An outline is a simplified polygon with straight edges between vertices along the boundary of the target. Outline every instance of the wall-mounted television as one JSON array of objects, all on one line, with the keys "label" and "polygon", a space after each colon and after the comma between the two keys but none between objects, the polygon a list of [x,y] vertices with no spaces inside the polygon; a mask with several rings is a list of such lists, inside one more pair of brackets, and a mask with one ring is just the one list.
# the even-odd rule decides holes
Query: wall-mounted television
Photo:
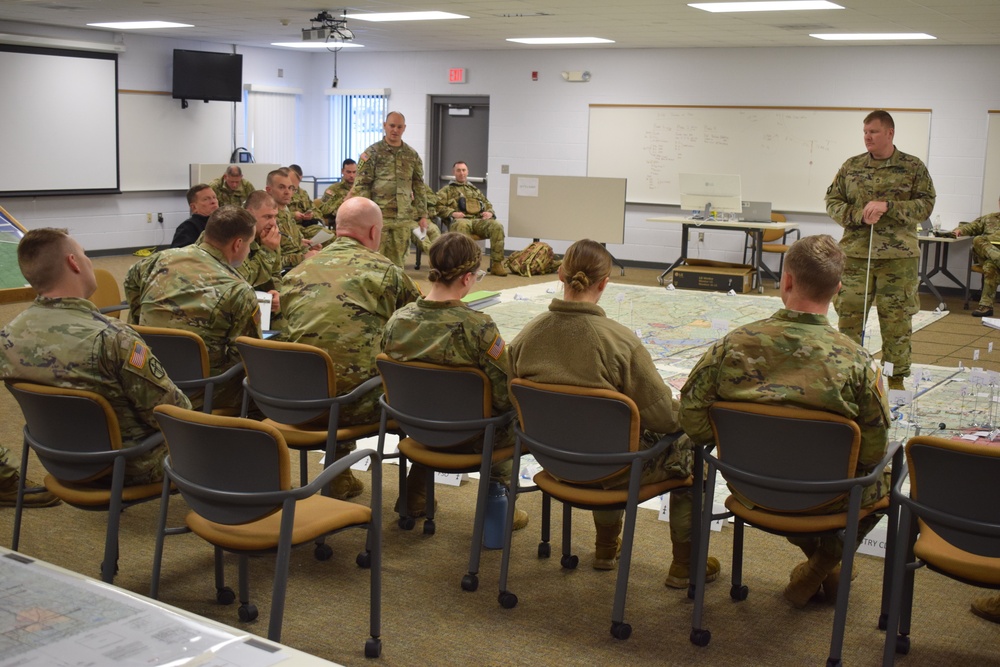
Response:
[{"label": "wall-mounted television", "polygon": [[175,49],[173,53],[173,80],[172,95],[174,99],[190,100],[242,102],[242,55],[188,50]]}]

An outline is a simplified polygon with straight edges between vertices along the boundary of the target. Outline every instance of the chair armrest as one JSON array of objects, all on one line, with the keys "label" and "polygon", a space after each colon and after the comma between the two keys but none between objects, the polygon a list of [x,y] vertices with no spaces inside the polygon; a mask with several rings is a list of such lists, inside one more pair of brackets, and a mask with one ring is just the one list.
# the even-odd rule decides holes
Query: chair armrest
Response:
[{"label": "chair armrest", "polygon": [[118,313],[129,308],[129,303],[124,301],[120,304],[112,305],[103,307],[98,309],[100,313],[105,314]]},{"label": "chair armrest", "polygon": [[960,531],[985,537],[1000,538],[1000,524],[978,521],[957,516],[937,510],[922,504],[918,501],[903,495],[899,500],[904,504],[910,507],[913,513],[926,522],[937,523]]},{"label": "chair armrest", "polygon": [[93,463],[112,462],[117,458],[132,459],[147,453],[164,442],[164,435],[158,431],[149,436],[136,445],[114,450],[79,452],[52,449],[34,440],[25,426],[24,433],[25,439],[36,452],[58,460],[81,463]]},{"label": "chair armrest", "polygon": [[353,464],[366,458],[371,457],[373,467],[381,464],[381,458],[376,450],[367,448],[357,450],[336,460],[306,485],[292,490],[292,494],[296,499],[308,497],[319,492],[337,476],[347,471]]}]

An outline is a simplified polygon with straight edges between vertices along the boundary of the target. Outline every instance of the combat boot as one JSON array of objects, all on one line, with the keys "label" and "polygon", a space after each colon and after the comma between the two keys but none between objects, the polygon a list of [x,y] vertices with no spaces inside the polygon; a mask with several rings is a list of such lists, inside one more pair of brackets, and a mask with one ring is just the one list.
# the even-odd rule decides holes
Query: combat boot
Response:
[{"label": "combat boot", "polygon": [[621,550],[621,532],[623,524],[620,520],[615,524],[596,526],[595,554],[592,569],[606,571],[615,569]]},{"label": "combat boot", "polygon": [[349,469],[335,477],[330,484],[331,497],[340,500],[345,500],[359,496],[364,490],[364,483],[359,479],[354,476],[352,471]]},{"label": "combat boot", "polygon": [[971,604],[971,610],[976,616],[995,623],[1000,623],[1000,595],[976,598]]},{"label": "combat boot", "polygon": [[[790,582],[784,591],[783,595],[795,608],[802,609],[816,595],[825,581],[833,572],[834,568],[838,567],[840,559],[817,549],[808,560],[796,566],[792,571],[790,577]],[[836,582],[839,586],[839,571]]]},{"label": "combat boot", "polygon": [[901,376],[894,376],[896,375],[888,377],[888,388],[891,390],[905,390],[904,382],[904,378]]},{"label": "combat boot", "polygon": [[508,272],[503,265],[502,261],[492,261],[491,266],[490,273],[495,276],[502,277],[506,277],[508,274]]},{"label": "combat boot", "polygon": [[[419,464],[411,464],[407,476],[406,492],[407,516],[418,518],[426,516],[426,483],[429,469]],[[399,513],[401,505],[398,497],[394,507],[394,512]],[[435,499],[435,512],[438,505]]]},{"label": "combat boot", "polygon": [[[692,546],[690,542],[672,544],[672,553],[673,557],[664,586],[679,589],[687,589],[690,582],[691,562],[691,550]],[[720,571],[720,562],[714,557],[708,556],[707,561],[705,582],[710,583],[716,579]]]}]

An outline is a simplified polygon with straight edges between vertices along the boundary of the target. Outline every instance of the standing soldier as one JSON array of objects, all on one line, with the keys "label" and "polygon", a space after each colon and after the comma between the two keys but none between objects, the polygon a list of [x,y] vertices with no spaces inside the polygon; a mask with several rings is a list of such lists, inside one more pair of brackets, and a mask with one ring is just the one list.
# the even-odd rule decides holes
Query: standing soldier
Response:
[{"label": "standing soldier", "polygon": [[412,221],[417,220],[420,228],[426,228],[427,209],[425,199],[420,187],[424,177],[422,161],[414,149],[401,140],[406,127],[405,119],[401,113],[393,111],[388,114],[383,125],[385,137],[365,150],[360,157],[357,174],[352,195],[373,200],[381,209],[383,221],[382,236],[379,251],[399,267],[403,267],[411,234]]},{"label": "standing soldier", "polygon": [[441,189],[438,193],[438,203],[441,216],[453,219],[448,230],[490,239],[491,259],[491,273],[496,276],[506,276],[508,272],[503,266],[504,254],[504,228],[496,219],[492,205],[478,188],[467,181],[469,172],[467,164],[461,160],[453,164],[454,181]]}]

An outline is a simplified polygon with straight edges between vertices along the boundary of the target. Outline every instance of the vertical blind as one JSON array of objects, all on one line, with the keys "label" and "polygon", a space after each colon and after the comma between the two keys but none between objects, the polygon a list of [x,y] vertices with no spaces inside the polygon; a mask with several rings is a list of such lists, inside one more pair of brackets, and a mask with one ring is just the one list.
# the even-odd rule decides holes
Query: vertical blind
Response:
[{"label": "vertical blind", "polygon": [[331,139],[330,174],[340,174],[342,161],[348,158],[358,160],[360,153],[383,137],[383,123],[387,110],[388,90],[379,89],[372,91],[337,91],[332,89],[327,92],[330,96],[330,133]]},{"label": "vertical blind", "polygon": [[255,85],[247,88],[246,119],[248,149],[253,153],[255,162],[287,165],[296,162],[296,133],[298,108],[301,96],[299,90],[261,89]]}]

